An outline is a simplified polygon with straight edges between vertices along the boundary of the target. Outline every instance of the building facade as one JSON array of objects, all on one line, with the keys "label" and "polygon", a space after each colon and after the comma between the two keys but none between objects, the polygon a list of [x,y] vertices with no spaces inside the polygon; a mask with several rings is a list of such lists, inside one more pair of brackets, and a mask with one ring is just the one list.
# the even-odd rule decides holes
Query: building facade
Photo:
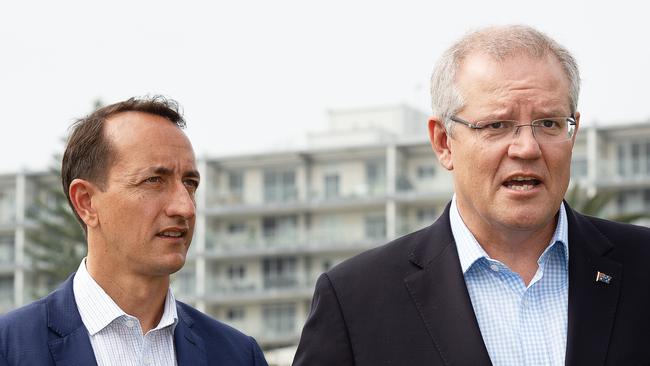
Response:
[{"label": "building facade", "polygon": [[[200,161],[202,183],[197,198],[197,225],[187,264],[172,280],[177,297],[253,336],[267,349],[296,343],[309,310],[314,283],[320,274],[348,257],[430,224],[439,216],[450,199],[453,191],[451,175],[439,165],[426,138],[426,116],[410,108],[399,106],[382,109],[355,110],[332,113],[332,131],[311,135],[309,148],[255,154],[205,158]],[[606,207],[606,214],[650,212],[650,121],[639,124],[581,127],[573,153],[572,182],[592,192],[615,191],[618,197]],[[30,301],[35,288],[44,281],[30,277],[29,259],[25,254],[25,231],[37,229],[27,214],[38,191],[36,181],[43,181],[45,174],[20,174],[0,176],[0,313]],[[354,131],[345,132],[346,126],[354,126]]]}]

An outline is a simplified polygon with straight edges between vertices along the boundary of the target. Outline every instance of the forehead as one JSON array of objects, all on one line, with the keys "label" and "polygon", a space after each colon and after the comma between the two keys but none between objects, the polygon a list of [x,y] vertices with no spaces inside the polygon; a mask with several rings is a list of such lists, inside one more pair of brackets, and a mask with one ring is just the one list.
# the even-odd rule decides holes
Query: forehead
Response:
[{"label": "forehead", "polygon": [[549,54],[538,57],[523,54],[511,56],[503,60],[497,60],[487,55],[479,53],[475,53],[467,56],[461,64],[456,77],[456,83],[465,101],[465,106],[485,106],[489,105],[493,108],[503,108],[507,109],[516,108],[521,105],[525,105],[540,109],[564,109],[569,107],[569,81],[559,61],[553,56]]},{"label": "forehead", "polygon": [[123,112],[109,118],[106,122],[103,131],[111,146],[112,158],[112,165],[124,165],[139,169],[145,169],[151,166],[163,166],[173,169],[195,169],[195,159],[192,146],[188,138],[180,128],[170,121],[163,117],[151,114],[139,112]]}]

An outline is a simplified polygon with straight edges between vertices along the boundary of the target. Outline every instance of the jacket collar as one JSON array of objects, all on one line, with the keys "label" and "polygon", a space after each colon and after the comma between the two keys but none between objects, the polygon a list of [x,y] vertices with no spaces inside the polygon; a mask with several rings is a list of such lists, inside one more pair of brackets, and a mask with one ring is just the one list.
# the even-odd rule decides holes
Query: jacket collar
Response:
[{"label": "jacket collar", "polygon": [[405,284],[434,344],[445,364],[472,365],[490,365],[491,363],[478,326],[464,280],[449,220],[449,204],[445,211],[435,223],[416,235],[414,248],[408,261],[421,269],[404,278]]},{"label": "jacket collar", "polygon": [[[55,364],[60,366],[69,365],[97,365],[87,330],[83,324],[74,298],[73,285],[73,273],[61,286],[46,298],[47,326],[55,336],[50,338],[48,344]],[[176,302],[179,319],[174,332],[174,340],[177,363],[178,365],[207,366],[207,357],[203,339],[193,331],[194,321],[190,315],[186,312],[181,303]]]},{"label": "jacket collar", "polygon": [[192,330],[195,323],[193,318],[185,311],[184,304],[177,302],[177,311],[179,318],[174,334],[174,340],[177,363],[180,366],[186,365],[197,366],[207,366],[208,364],[204,340]]},{"label": "jacket collar", "polygon": [[54,361],[56,365],[74,365],[78,364],[87,365],[96,365],[95,358],[87,331],[82,321],[74,298],[73,287],[73,282],[74,274],[72,274],[61,286],[46,298],[47,326],[56,337],[50,337],[48,344]]},{"label": "jacket collar", "polygon": [[[474,313],[461,270],[456,246],[450,226],[448,205],[441,217],[432,225],[418,233],[409,261],[421,269],[405,277],[404,281],[434,344],[446,364],[491,365]],[[582,364],[597,365],[604,364],[617,307],[622,273],[622,264],[609,258],[615,250],[614,245],[584,216],[574,212],[565,201],[568,224],[569,238],[569,297],[566,365]],[[595,281],[598,271],[613,277],[609,284]]]},{"label": "jacket collar", "polygon": [[[569,292],[567,344],[566,365],[604,365],[606,357],[618,302],[623,268],[622,264],[610,258],[616,249],[611,241],[602,234],[588,218],[569,209],[567,213],[569,225]],[[596,280],[598,271],[612,277],[608,284]]]}]

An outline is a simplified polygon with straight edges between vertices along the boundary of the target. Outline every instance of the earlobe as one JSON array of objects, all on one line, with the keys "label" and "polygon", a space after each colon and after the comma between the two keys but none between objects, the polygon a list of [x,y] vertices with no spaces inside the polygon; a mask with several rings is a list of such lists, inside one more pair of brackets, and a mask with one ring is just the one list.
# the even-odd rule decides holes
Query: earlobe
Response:
[{"label": "earlobe", "polygon": [[451,151],[449,143],[449,137],[442,121],[434,117],[431,117],[428,122],[428,129],[431,146],[442,166],[448,170],[453,170],[453,164],[451,156]]},{"label": "earlobe", "polygon": [[75,210],[80,217],[88,227],[96,227],[99,221],[97,213],[93,206],[92,202],[93,196],[97,189],[91,182],[81,179],[74,179],[69,186],[69,193],[70,199]]}]

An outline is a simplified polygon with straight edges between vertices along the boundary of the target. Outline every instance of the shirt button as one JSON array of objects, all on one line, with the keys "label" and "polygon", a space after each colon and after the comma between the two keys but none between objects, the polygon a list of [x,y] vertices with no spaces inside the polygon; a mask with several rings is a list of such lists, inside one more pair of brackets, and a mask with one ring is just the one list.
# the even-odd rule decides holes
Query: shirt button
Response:
[{"label": "shirt button", "polygon": [[125,322],[125,323],[128,328],[133,328],[135,324],[136,323],[132,320],[130,319]]},{"label": "shirt button", "polygon": [[499,267],[495,264],[491,264],[490,267],[490,269],[494,270],[493,271],[497,272],[499,271]]}]

